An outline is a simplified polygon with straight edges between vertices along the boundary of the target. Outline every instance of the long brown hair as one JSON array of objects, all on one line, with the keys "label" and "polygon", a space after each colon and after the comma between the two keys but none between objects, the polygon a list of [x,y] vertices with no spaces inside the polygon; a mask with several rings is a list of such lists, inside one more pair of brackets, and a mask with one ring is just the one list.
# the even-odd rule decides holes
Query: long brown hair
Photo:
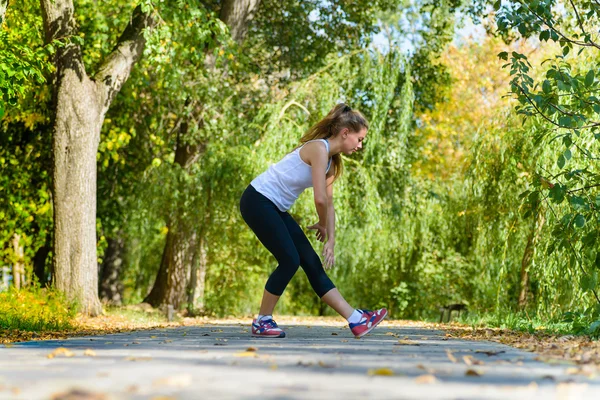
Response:
[{"label": "long brown hair", "polygon": [[[359,132],[363,128],[368,129],[368,122],[361,112],[353,109],[344,103],[339,103],[322,119],[310,128],[304,136],[300,140],[301,145],[316,139],[325,139],[337,136],[342,129],[347,128],[354,132]],[[335,172],[334,177],[334,181],[341,176],[343,168],[341,154],[332,155],[332,162]]]}]

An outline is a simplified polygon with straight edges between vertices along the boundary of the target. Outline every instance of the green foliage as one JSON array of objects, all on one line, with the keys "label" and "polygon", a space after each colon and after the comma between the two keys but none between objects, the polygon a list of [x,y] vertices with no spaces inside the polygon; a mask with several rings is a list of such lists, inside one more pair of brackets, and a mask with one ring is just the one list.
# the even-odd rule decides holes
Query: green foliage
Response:
[{"label": "green foliage", "polygon": [[[0,122],[7,112],[8,107],[18,107],[20,99],[26,98],[32,88],[46,81],[46,75],[51,69],[51,65],[48,60],[48,56],[52,49],[41,47],[41,30],[35,28],[41,28],[41,17],[34,12],[39,10],[39,2],[27,0],[9,6],[6,15],[6,22],[0,24]],[[17,14],[22,18],[16,18]]]},{"label": "green foliage", "polygon": [[40,332],[47,331],[55,331],[71,329],[73,325],[76,309],[73,304],[69,304],[65,298],[60,292],[50,289],[40,289],[36,287],[31,287],[27,289],[17,290],[12,288],[5,292],[0,293],[0,328],[5,329],[15,329]]},{"label": "green foliage", "polygon": [[598,63],[599,46],[591,33],[599,25],[600,7],[594,2],[571,2],[563,6],[552,0],[537,1],[499,1],[494,4],[496,12],[497,33],[508,41],[517,38],[537,38],[540,47],[552,49],[553,55],[540,64],[540,72],[528,61],[528,56],[518,51],[502,52],[497,57],[508,62],[503,66],[511,68],[510,92],[517,101],[516,113],[526,118],[532,118],[545,127],[536,135],[530,135],[540,147],[552,148],[554,152],[552,163],[541,162],[532,181],[534,188],[523,195],[542,199],[553,214],[552,240],[546,249],[549,255],[558,250],[565,251],[561,255],[569,260],[567,264],[571,274],[576,274],[582,291],[591,293],[599,303],[597,273],[595,263],[597,244],[598,217],[596,200],[599,175],[594,165],[598,148],[596,141],[600,134],[600,101],[596,96],[598,85],[596,73],[600,67]]}]

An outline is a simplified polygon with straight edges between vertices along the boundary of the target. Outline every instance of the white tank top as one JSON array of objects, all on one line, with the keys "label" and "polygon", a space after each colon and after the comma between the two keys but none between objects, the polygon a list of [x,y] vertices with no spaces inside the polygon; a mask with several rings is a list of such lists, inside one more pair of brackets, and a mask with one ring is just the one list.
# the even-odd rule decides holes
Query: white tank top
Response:
[{"label": "white tank top", "polygon": [[[307,188],[312,186],[312,181],[311,166],[302,160],[299,153],[303,145],[287,155],[277,163],[272,165],[263,173],[254,179],[251,184],[258,192],[262,194],[274,203],[280,211],[284,212],[290,209],[301,193]],[[330,148],[327,139],[318,139],[307,142],[319,141],[324,143],[328,152]],[[331,165],[331,157],[327,166],[326,174],[329,170]]]}]

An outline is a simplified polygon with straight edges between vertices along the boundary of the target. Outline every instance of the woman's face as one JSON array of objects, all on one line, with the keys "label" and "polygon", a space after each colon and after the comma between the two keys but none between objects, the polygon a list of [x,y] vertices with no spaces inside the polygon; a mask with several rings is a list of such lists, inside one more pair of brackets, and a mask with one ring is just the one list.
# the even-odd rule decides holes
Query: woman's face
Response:
[{"label": "woman's face", "polygon": [[342,152],[347,155],[349,155],[362,148],[362,143],[365,138],[367,134],[367,129],[363,127],[359,132],[353,132],[346,128],[341,133],[344,140],[343,145]]}]

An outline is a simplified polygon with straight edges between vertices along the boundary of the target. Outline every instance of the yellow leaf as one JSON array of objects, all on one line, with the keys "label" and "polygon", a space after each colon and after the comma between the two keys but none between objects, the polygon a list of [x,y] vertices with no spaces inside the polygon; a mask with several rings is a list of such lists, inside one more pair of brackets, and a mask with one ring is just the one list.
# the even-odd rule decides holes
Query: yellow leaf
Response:
[{"label": "yellow leaf", "polygon": [[152,357],[138,357],[128,356],[130,357],[126,357],[125,360],[130,361],[148,361],[152,360]]},{"label": "yellow leaf", "polygon": [[421,375],[416,378],[415,377],[415,382],[419,384],[430,384],[435,383],[437,382],[437,378],[434,375],[430,374],[424,374],[426,375]]},{"label": "yellow leaf", "polygon": [[411,340],[401,339],[399,339],[397,345],[418,345],[420,344]]},{"label": "yellow leaf", "polygon": [[47,355],[48,358],[53,358],[57,356],[72,357],[76,355],[69,349],[63,347],[59,347],[52,352]]},{"label": "yellow leaf", "polygon": [[465,372],[465,376],[474,376],[478,377],[482,375],[482,373],[477,371],[473,369],[469,369]]},{"label": "yellow leaf", "polygon": [[233,355],[236,357],[257,357],[257,356],[256,352],[252,351],[244,351],[246,352],[242,352],[236,353]]},{"label": "yellow leaf", "polygon": [[318,364],[320,367],[325,368],[334,368],[334,365],[325,363],[326,362],[320,361],[319,360]]},{"label": "yellow leaf", "polygon": [[457,360],[453,355],[451,351],[447,349],[446,351],[448,359],[453,363],[456,363],[457,361]]},{"label": "yellow leaf", "polygon": [[83,356],[86,356],[95,357],[96,355],[95,351],[91,349],[86,349],[83,354],[85,355]]},{"label": "yellow leaf", "polygon": [[380,368],[376,369],[369,369],[368,371],[368,375],[375,376],[373,375],[384,376],[393,376],[394,374],[393,370],[392,370],[389,368]]},{"label": "yellow leaf", "polygon": [[249,347],[245,350],[248,352],[256,352],[258,349],[255,347],[251,347],[253,346]]}]

